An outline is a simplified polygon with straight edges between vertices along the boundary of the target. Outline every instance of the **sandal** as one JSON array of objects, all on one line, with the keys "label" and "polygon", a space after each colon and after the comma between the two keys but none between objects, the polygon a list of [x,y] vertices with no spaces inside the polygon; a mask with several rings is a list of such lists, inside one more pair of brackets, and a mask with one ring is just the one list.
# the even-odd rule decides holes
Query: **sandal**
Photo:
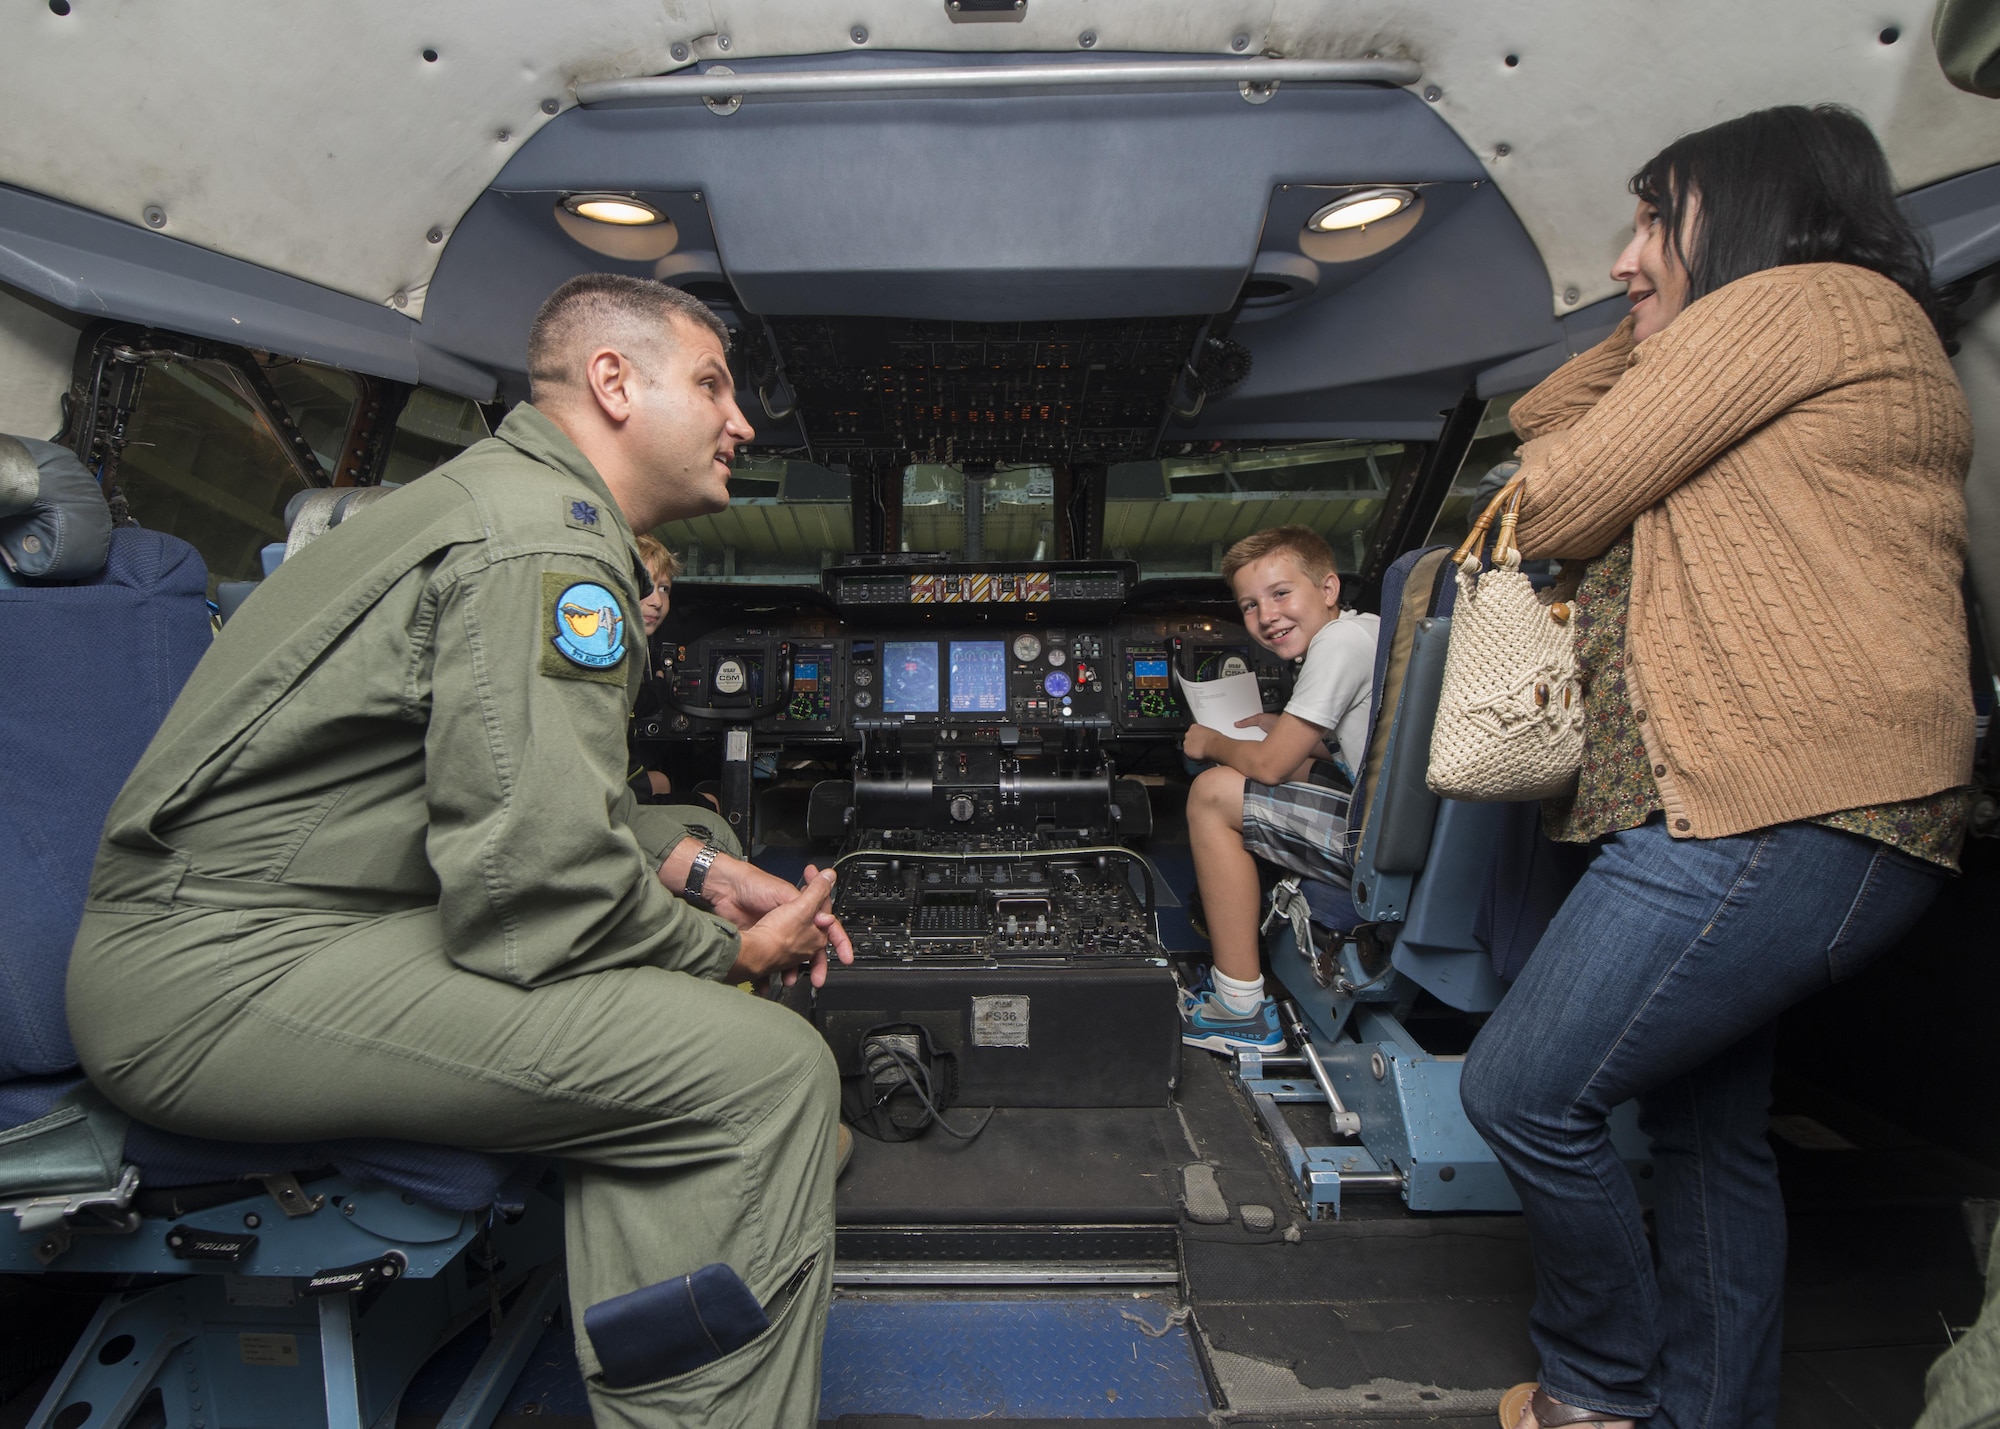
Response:
[{"label": "sandal", "polygon": [[1532,1409],[1535,1429],[1559,1429],[1563,1426],[1600,1426],[1618,1422],[1631,1423],[1629,1419],[1561,1403],[1545,1393],[1535,1382],[1514,1385],[1501,1396],[1498,1414],[1501,1429],[1520,1429],[1524,1411]]}]

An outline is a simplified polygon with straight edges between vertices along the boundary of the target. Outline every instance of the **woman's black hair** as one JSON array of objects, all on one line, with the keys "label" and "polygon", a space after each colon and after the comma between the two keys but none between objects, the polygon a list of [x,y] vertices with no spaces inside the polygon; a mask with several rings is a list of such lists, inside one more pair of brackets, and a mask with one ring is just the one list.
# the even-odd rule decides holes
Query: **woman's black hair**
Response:
[{"label": "woman's black hair", "polygon": [[[1851,264],[1878,272],[1903,287],[1942,331],[1942,314],[1929,278],[1929,245],[1898,208],[1886,156],[1865,121],[1849,108],[1828,104],[1811,107],[1783,106],[1755,112],[1679,138],[1642,167],[1630,182],[1631,193],[1657,210],[1671,251],[1690,274],[1690,303],[1748,274],[1783,265],[1823,262]],[[1698,211],[1692,234],[1681,223],[1688,195],[1696,196]]]}]

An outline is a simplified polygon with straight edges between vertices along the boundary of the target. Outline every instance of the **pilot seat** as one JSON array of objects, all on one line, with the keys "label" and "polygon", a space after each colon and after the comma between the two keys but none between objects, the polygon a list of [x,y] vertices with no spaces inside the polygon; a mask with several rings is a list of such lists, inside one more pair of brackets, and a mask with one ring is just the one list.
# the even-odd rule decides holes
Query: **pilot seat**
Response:
[{"label": "pilot seat", "polygon": [[0,1273],[57,1277],[64,1290],[101,1290],[96,1312],[28,1423],[36,1429],[122,1429],[135,1424],[194,1429],[360,1429],[394,1423],[398,1396],[432,1351],[473,1322],[488,1319],[493,1338],[440,1424],[487,1426],[562,1298],[560,1194],[541,1187],[546,1166],[454,1149],[375,1139],[307,1145],[232,1144],[181,1136],[128,1119],[91,1087],[79,1067],[64,1013],[64,980],[102,825],[111,802],[212,638],[207,571],[194,549],[171,535],[135,528],[114,530],[97,482],[64,447],[0,439],[0,733],[11,756],[0,769],[0,865],[13,892],[0,937],[0,1210]]},{"label": "pilot seat", "polygon": [[[1430,739],[1440,697],[1456,587],[1448,546],[1406,552],[1385,572],[1367,751],[1354,795],[1353,872],[1350,888],[1291,876],[1277,884],[1264,923],[1267,958],[1283,991],[1279,1003],[1295,1055],[1240,1053],[1235,1074],[1287,1162],[1302,1201],[1320,1218],[1339,1215],[1342,1190],[1396,1191],[1414,1211],[1502,1211],[1520,1208],[1509,1182],[1459,1105],[1459,1076],[1474,1020],[1494,1009],[1583,867],[1581,854],[1540,836],[1538,805],[1442,800],[1426,784]],[[1644,1190],[1649,1146],[1628,1103],[1611,1118],[1613,1142]],[[1283,1114],[1284,1103],[1326,1104],[1329,1144],[1306,1144]]]}]

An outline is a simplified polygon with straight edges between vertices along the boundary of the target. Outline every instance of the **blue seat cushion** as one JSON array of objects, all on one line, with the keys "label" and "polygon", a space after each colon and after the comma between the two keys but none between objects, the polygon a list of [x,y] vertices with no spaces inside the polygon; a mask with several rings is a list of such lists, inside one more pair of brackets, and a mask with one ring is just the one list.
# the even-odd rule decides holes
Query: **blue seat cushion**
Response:
[{"label": "blue seat cushion", "polygon": [[[523,1158],[386,1139],[362,1138],[286,1144],[234,1143],[178,1135],[135,1121],[128,1127],[124,1159],[140,1168],[142,1188],[157,1189],[231,1181],[248,1175],[271,1174],[330,1166],[356,1180],[381,1182],[407,1191],[426,1203],[448,1210],[475,1210],[494,1203],[504,1184],[518,1176],[528,1162]],[[21,1079],[0,1085],[0,1128],[10,1128],[45,1116],[61,1097],[83,1083],[83,1076],[73,1072],[55,1076]]]},{"label": "blue seat cushion", "polygon": [[0,881],[7,889],[7,915],[0,919],[0,1080],[65,1072],[77,1064],[65,1017],[63,984],[102,827],[109,807],[211,640],[206,598],[207,571],[193,547],[174,537],[141,528],[114,531],[105,567],[88,581],[62,585],[25,585],[0,589],[0,750]]},{"label": "blue seat cushion", "polygon": [[1307,902],[1313,923],[1338,933],[1347,933],[1363,921],[1353,901],[1349,890],[1332,884],[1301,879],[1300,889]]}]

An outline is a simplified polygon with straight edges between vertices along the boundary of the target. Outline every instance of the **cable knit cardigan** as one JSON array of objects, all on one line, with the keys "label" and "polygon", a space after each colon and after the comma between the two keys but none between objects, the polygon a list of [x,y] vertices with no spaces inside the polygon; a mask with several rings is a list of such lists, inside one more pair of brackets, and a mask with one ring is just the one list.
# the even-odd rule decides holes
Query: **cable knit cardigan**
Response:
[{"label": "cable knit cardigan", "polygon": [[1594,558],[1632,527],[1634,570],[1626,638],[1628,689],[1672,834],[1706,839],[1851,808],[1928,796],[1970,780],[1974,730],[1961,580],[1967,526],[1962,489],[1972,438],[1966,403],[1937,337],[1919,306],[1887,277],[1845,264],[1776,267],[1738,280],[1691,304],[1665,329],[1635,348],[1630,317],[1605,342],[1573,359],[1513,406],[1526,483],[1517,537],[1526,557]]}]

